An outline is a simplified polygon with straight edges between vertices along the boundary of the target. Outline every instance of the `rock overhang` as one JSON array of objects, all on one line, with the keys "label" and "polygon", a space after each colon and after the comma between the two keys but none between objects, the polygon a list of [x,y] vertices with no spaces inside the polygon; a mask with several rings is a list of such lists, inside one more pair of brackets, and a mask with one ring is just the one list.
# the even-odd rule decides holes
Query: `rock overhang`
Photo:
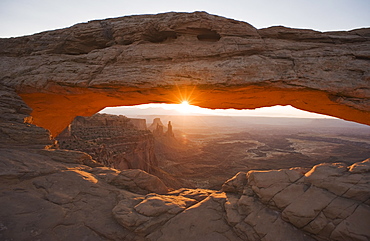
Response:
[{"label": "rock overhang", "polygon": [[77,115],[91,115],[107,106],[130,105],[149,103],[175,103],[180,101],[178,96],[187,96],[193,99],[193,104],[209,108],[229,108],[244,109],[278,105],[291,105],[300,109],[333,116],[366,124],[370,124],[370,60],[370,29],[362,29],[345,32],[329,32],[323,33],[311,30],[292,29],[279,26],[259,30],[246,23],[201,12],[189,13],[176,13],[172,12],[158,15],[141,15],[102,20],[97,20],[63,29],[13,39],[0,39],[0,78],[2,83],[13,87],[33,110],[34,123],[49,129],[55,136]]}]

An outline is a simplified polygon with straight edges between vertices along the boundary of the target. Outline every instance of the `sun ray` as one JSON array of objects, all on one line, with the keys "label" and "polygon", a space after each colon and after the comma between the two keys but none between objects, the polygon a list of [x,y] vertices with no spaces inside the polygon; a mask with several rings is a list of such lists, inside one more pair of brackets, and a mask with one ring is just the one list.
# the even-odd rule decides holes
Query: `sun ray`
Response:
[{"label": "sun ray", "polygon": [[196,87],[194,86],[182,86],[181,88],[178,86],[176,86],[177,89],[177,93],[174,93],[176,101],[175,102],[180,104],[186,101],[188,104],[193,105],[197,104],[198,101],[197,100],[199,96],[197,95],[196,94]]},{"label": "sun ray", "polygon": [[183,100],[180,104],[177,104],[176,109],[178,111],[183,114],[189,114],[193,112],[195,112],[193,111],[199,107],[191,105],[190,105],[188,101],[187,100]]}]

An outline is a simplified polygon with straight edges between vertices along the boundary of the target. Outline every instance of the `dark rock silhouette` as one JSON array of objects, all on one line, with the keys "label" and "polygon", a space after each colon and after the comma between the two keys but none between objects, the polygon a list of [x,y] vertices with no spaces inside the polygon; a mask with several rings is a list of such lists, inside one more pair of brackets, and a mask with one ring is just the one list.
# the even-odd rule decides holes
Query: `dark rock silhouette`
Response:
[{"label": "dark rock silhouette", "polygon": [[172,125],[170,120],[168,123],[168,126],[166,134],[167,137],[174,137],[174,135]]},{"label": "dark rock silhouette", "polygon": [[147,128],[152,131],[153,135],[156,137],[161,137],[166,136],[164,137],[174,138],[175,135],[174,134],[172,125],[171,121],[169,121],[166,129],[165,127],[161,121],[161,119],[159,118],[154,118],[153,121],[153,123]]}]

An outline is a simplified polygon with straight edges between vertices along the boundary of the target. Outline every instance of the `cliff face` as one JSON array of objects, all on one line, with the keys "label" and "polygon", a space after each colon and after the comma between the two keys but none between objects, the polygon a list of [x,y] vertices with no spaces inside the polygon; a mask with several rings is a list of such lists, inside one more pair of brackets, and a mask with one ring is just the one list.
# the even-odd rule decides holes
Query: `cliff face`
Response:
[{"label": "cliff face", "polygon": [[256,29],[247,23],[208,14],[204,12],[193,13],[169,13],[154,15],[131,16],[97,21],[75,25],[69,28],[46,32],[18,38],[0,39],[0,81],[15,88],[25,101],[33,110],[32,115],[36,124],[50,130],[55,137],[77,116],[89,116],[108,106],[131,105],[157,102],[170,103],[179,103],[186,99],[199,106],[211,108],[252,108],[277,105],[291,105],[297,108],[338,117],[348,120],[369,124],[370,116],[370,92],[369,87],[370,53],[370,29],[359,29],[346,32],[319,32],[311,30],[292,29],[280,26],[263,29]]},{"label": "cliff face", "polygon": [[50,132],[40,127],[30,124],[32,121],[30,114],[32,111],[16,93],[13,89],[5,86],[0,83],[0,136],[1,134],[0,143],[0,147],[5,148],[10,146],[30,148],[47,148],[55,144],[50,135]]},{"label": "cliff face", "polygon": [[112,167],[119,170],[132,169],[141,169],[151,174],[157,165],[156,157],[154,151],[154,138],[152,134],[146,130],[146,123],[145,119],[130,119],[124,116],[119,116],[103,114],[96,114],[90,117],[76,117],[69,127],[64,130],[57,138],[60,148],[64,149],[77,150],[85,152],[89,154],[97,161],[108,167]]},{"label": "cliff face", "polygon": [[246,173],[240,173],[226,182],[221,191],[198,189],[181,189],[169,192],[167,186],[156,177],[138,169],[126,170],[122,171],[102,166],[85,153],[76,151],[48,149],[53,143],[47,131],[23,121],[28,118],[29,109],[11,88],[1,87],[0,110],[8,115],[1,115],[1,139],[0,154],[0,238],[6,240],[137,240],[268,240],[369,240],[370,236],[368,226],[370,214],[370,161],[366,160],[349,166],[342,164],[325,164],[317,165],[307,172],[299,168],[287,170],[253,171]]}]

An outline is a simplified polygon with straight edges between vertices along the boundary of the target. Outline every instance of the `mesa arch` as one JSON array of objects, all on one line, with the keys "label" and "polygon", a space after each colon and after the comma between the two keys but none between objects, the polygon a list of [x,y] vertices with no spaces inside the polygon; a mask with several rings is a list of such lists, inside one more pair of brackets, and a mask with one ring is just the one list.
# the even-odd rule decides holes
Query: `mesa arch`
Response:
[{"label": "mesa arch", "polygon": [[150,103],[179,103],[182,95],[190,99],[192,104],[208,108],[229,108],[246,109],[268,106],[289,104],[300,109],[333,116],[370,125],[370,28],[360,29],[344,32],[319,32],[311,30],[293,29],[279,26],[262,29],[256,29],[247,23],[233,20],[201,12],[194,13],[167,13],[155,15],[141,15],[94,21],[75,25],[69,28],[45,32],[34,35],[0,40],[0,79],[3,84],[13,87],[32,109],[33,123],[50,130],[54,136],[60,132],[78,115],[91,115],[108,106],[131,105]]}]

